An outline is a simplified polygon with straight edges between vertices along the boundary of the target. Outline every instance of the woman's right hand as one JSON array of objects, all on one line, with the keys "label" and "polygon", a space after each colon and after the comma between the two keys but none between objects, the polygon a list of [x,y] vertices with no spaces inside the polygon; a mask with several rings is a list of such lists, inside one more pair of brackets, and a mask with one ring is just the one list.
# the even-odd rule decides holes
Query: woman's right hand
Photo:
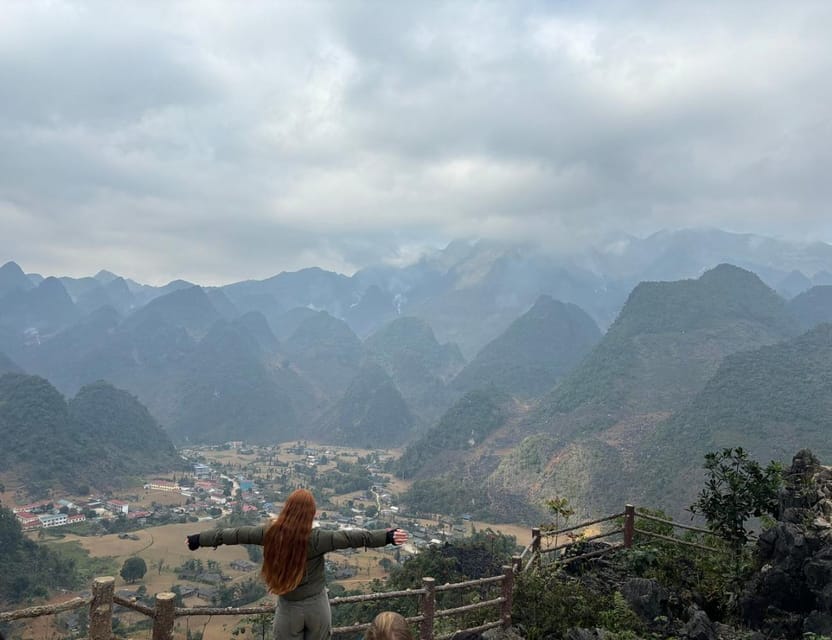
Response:
[{"label": "woman's right hand", "polygon": [[406,531],[402,529],[395,529],[393,532],[393,543],[396,545],[401,545],[408,541],[408,535]]}]

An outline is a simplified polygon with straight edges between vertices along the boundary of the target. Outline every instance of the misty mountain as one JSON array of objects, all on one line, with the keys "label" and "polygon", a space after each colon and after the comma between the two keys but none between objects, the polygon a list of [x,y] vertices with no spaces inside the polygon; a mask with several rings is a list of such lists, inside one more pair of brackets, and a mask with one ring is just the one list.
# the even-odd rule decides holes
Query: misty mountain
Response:
[{"label": "misty mountain", "polygon": [[9,261],[0,268],[0,300],[8,294],[14,291],[27,291],[35,286],[24,273],[20,267],[14,261]]},{"label": "misty mountain", "polygon": [[361,367],[341,398],[323,415],[314,430],[324,442],[355,446],[378,447],[395,446],[408,439],[415,421],[404,399],[391,378],[378,364],[368,362]]},{"label": "misty mountain", "polygon": [[799,329],[783,300],[754,274],[730,265],[720,265],[696,279],[673,282],[643,282],[634,289],[615,322],[595,349],[542,404],[543,411],[550,416],[590,408],[606,417],[601,421],[611,423],[627,414],[672,410],[691,398],[716,371],[723,357],[731,353],[768,344],[796,335]]},{"label": "misty mountain", "polygon": [[391,377],[407,402],[424,425],[433,424],[458,396],[445,385],[465,364],[457,345],[439,343],[429,325],[423,320],[412,317],[400,317],[385,325],[368,338],[364,343],[370,358],[381,366]]},{"label": "misty mountain", "polygon": [[132,395],[101,382],[84,388],[68,404],[60,393],[43,378],[18,374],[6,374],[0,378],[0,434],[5,445],[0,450],[0,472],[7,474],[26,484],[31,493],[38,494],[57,485],[76,492],[82,484],[101,489],[120,486],[136,480],[136,476],[181,468],[181,461],[167,436],[143,406]]},{"label": "misty mountain", "polygon": [[774,287],[778,293],[786,299],[790,299],[812,287],[812,281],[801,272],[797,270],[793,270]]},{"label": "misty mountain", "polygon": [[195,337],[201,337],[216,321],[221,319],[221,315],[213,305],[207,293],[201,286],[188,286],[155,298],[143,307],[139,309],[126,319],[125,324],[129,327],[135,327],[151,319],[169,324],[173,326],[184,328],[189,334]]},{"label": "misty mountain", "polygon": [[832,322],[832,286],[828,285],[814,287],[798,295],[789,301],[788,307],[791,312],[798,320],[804,329],[809,329],[823,322]]},{"label": "misty mountain", "polygon": [[180,373],[174,380],[173,408],[168,415],[169,432],[177,439],[192,442],[223,442],[240,438],[255,442],[279,442],[297,436],[300,423],[299,415],[312,403],[312,391],[291,371],[281,369],[276,362],[268,363],[257,338],[250,333],[242,323],[218,321],[198,344],[195,350],[182,364]]},{"label": "misty mountain", "polygon": [[7,345],[6,349],[14,353],[24,343],[48,338],[48,336],[70,325],[77,320],[79,314],[72,300],[61,283],[57,278],[47,278],[36,287],[24,290],[17,287],[6,294],[0,301],[0,323],[11,336],[16,336],[15,344]]},{"label": "misty mountain", "polygon": [[803,335],[777,344],[728,356],[715,375],[689,405],[660,426],[655,435],[645,442],[645,456],[634,475],[636,487],[644,487],[650,503],[676,510],[692,502],[701,483],[703,457],[706,452],[727,447],[741,446],[760,461],[776,460],[787,462],[793,454],[797,443],[828,459],[832,451],[832,324],[822,324]]},{"label": "misty mountain", "polygon": [[283,342],[283,349],[291,361],[310,383],[315,384],[326,397],[336,398],[342,395],[365,359],[365,351],[362,343],[346,323],[332,316],[325,311],[321,311],[303,321],[293,333]]},{"label": "misty mountain", "polygon": [[453,388],[462,391],[494,386],[518,395],[535,396],[552,389],[558,380],[574,368],[590,351],[601,338],[600,330],[590,316],[576,305],[562,303],[542,295],[529,310],[517,319],[499,336],[484,347],[453,381]]},{"label": "misty mountain", "polygon": [[0,375],[7,373],[23,373],[23,370],[7,356],[4,353],[0,352]]},{"label": "misty mountain", "polygon": [[302,324],[307,320],[314,317],[320,312],[308,307],[296,307],[285,312],[282,312],[268,322],[278,340],[283,341],[289,338],[298,328]]},{"label": "misty mountain", "polygon": [[[514,447],[490,476],[479,480],[491,493],[517,495],[539,505],[545,496],[564,495],[592,513],[619,505],[625,498],[606,469],[626,470],[632,466],[641,442],[653,432],[657,424],[685,406],[703,389],[727,355],[793,337],[800,331],[781,298],[750,272],[724,264],[693,280],[642,283],[634,289],[614,324],[590,354],[550,393],[542,397],[535,406],[517,408],[517,413],[480,446],[476,454],[486,461],[509,444]],[[548,451],[546,462],[529,462],[530,441],[538,451]],[[448,461],[448,478],[460,472]],[[470,453],[458,464],[470,469]]]}]

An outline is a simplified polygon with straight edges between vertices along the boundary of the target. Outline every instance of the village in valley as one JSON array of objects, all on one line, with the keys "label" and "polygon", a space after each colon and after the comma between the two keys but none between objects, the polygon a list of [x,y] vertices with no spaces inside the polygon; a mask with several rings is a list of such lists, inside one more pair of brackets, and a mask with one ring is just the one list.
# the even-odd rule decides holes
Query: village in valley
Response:
[{"label": "village in valley", "polygon": [[[161,477],[150,477],[134,487],[101,495],[57,496],[29,503],[9,504],[27,535],[51,544],[77,544],[91,556],[110,562],[111,574],[117,576],[117,593],[125,598],[150,601],[156,592],[172,590],[185,606],[241,606],[268,596],[257,573],[262,555],[259,548],[234,546],[189,553],[184,544],[185,535],[210,528],[259,524],[278,514],[286,496],[299,486],[311,489],[317,498],[319,511],[314,525],[330,529],[403,527],[409,531],[410,541],[402,547],[355,551],[348,550],[327,554],[327,571],[331,595],[370,588],[374,580],[385,578],[390,569],[431,544],[437,545],[470,535],[476,525],[467,514],[455,519],[437,514],[409,514],[397,499],[408,486],[384,470],[400,452],[320,445],[302,441],[261,447],[240,442],[209,446],[193,446],[180,449],[184,468]],[[81,633],[84,625],[77,615],[65,614],[55,621],[66,631]],[[130,558],[142,558],[143,570],[133,574],[125,569]],[[240,621],[226,619],[209,622],[227,631]],[[127,626],[142,619],[126,610],[119,612]]]}]

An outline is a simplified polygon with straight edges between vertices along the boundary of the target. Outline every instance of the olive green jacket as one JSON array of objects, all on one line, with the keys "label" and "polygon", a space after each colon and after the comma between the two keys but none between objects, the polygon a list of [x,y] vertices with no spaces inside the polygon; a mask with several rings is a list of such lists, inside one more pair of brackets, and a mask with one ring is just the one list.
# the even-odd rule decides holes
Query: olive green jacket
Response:
[{"label": "olive green jacket", "polygon": [[[297,601],[317,594],[325,588],[324,553],[339,549],[367,547],[384,547],[387,543],[387,530],[383,529],[370,531],[359,529],[331,531],[317,528],[312,531],[308,542],[306,572],[300,584],[292,591],[281,596],[288,600]],[[199,547],[216,547],[220,545],[252,544],[262,546],[265,531],[269,525],[265,525],[210,530],[199,533]]]}]

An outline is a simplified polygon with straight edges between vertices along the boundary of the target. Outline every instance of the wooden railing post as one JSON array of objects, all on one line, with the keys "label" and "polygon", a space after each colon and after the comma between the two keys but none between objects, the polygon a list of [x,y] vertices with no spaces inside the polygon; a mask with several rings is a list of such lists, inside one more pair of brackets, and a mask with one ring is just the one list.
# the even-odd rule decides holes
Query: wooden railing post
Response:
[{"label": "wooden railing post", "polygon": [[512,564],[514,573],[519,574],[522,570],[522,557],[519,555],[512,555]]},{"label": "wooden railing post", "polygon": [[155,607],[153,619],[152,640],[173,640],[173,632],[175,616],[175,601],[176,595],[171,592],[156,593],[155,602]]},{"label": "wooden railing post", "polygon": [[431,577],[424,577],[422,580],[422,588],[426,591],[422,598],[422,604],[421,611],[423,618],[420,628],[420,640],[433,640],[433,629],[435,609],[435,579]]},{"label": "wooden railing post", "polygon": [[535,564],[538,565],[540,564],[541,537],[541,529],[536,527],[532,529],[532,559]]},{"label": "wooden railing post", "polygon": [[625,505],[623,532],[624,539],[623,543],[625,548],[631,548],[633,544],[634,531],[635,525],[635,507],[630,504]]},{"label": "wooden railing post", "polygon": [[501,617],[503,629],[508,629],[511,625],[512,598],[514,583],[514,570],[512,566],[506,565],[502,567],[504,578],[502,585],[502,596],[504,599],[501,605]]},{"label": "wooden railing post", "polygon": [[112,622],[113,602],[115,578],[107,576],[95,578],[92,584],[92,600],[90,604],[89,619],[89,640],[110,640],[112,636]]}]

